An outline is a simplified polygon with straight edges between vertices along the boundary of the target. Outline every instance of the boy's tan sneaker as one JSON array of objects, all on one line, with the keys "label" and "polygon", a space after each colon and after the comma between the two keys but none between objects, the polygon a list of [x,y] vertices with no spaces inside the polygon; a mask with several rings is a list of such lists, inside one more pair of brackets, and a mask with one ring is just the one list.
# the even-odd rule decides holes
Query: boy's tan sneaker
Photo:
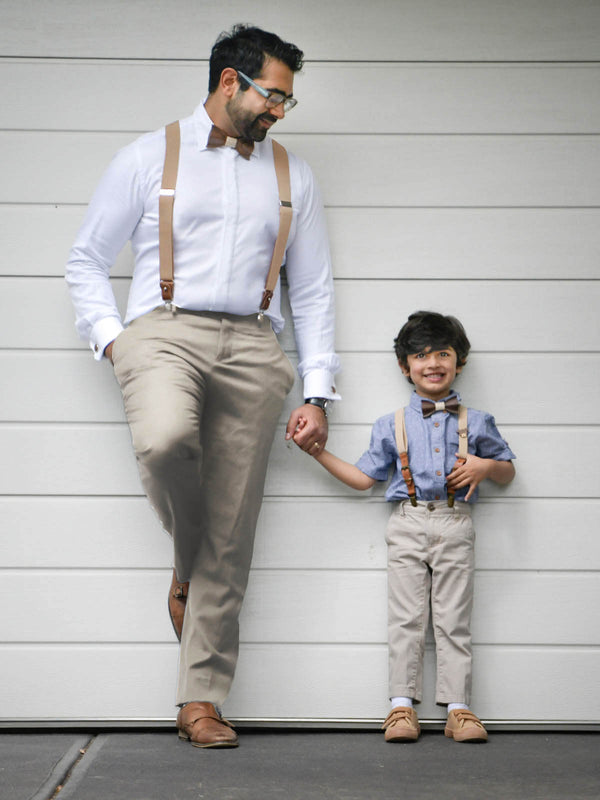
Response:
[{"label": "boy's tan sneaker", "polygon": [[487,732],[483,725],[476,715],[469,710],[460,709],[456,709],[451,711],[448,715],[445,731],[445,736],[451,738],[459,742],[485,742],[488,738]]},{"label": "boy's tan sneaker", "polygon": [[401,742],[416,741],[420,734],[420,727],[417,715],[414,708],[401,706],[393,709],[388,715],[381,728],[385,731],[385,742]]}]

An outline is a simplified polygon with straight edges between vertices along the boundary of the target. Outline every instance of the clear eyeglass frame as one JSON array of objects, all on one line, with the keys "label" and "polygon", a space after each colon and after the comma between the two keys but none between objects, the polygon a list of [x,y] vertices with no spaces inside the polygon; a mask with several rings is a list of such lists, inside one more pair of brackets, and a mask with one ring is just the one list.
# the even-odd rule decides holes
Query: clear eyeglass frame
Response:
[{"label": "clear eyeglass frame", "polygon": [[274,108],[283,103],[283,108],[286,113],[292,109],[297,105],[297,99],[282,94],[278,92],[272,92],[259,85],[241,71],[236,70],[237,74],[253,88],[263,97],[265,98],[267,108]]}]

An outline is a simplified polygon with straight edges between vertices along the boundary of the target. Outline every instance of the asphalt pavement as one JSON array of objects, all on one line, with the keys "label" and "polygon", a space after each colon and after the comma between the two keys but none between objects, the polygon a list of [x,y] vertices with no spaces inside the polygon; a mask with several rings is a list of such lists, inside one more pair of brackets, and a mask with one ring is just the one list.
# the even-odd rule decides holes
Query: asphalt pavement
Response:
[{"label": "asphalt pavement", "polygon": [[394,798],[401,800],[439,800],[470,797],[482,800],[599,800],[600,796],[600,734],[596,732],[491,732],[488,744],[460,744],[444,737],[442,730],[425,730],[418,742],[409,744],[386,744],[381,733],[373,731],[240,729],[240,748],[223,750],[202,750],[178,739],[174,729],[86,731],[12,730],[0,732],[0,797],[4,800],[187,800],[371,800]]}]

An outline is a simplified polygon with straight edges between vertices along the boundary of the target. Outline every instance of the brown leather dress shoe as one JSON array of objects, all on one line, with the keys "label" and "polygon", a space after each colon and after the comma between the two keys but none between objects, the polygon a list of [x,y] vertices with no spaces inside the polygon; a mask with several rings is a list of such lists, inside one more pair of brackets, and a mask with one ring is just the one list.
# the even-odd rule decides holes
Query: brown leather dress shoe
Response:
[{"label": "brown leather dress shoe", "polygon": [[189,582],[182,583],[178,581],[175,570],[173,568],[172,582],[169,590],[168,603],[169,614],[177,639],[181,642],[181,637],[184,615],[187,599]]},{"label": "brown leather dress shoe", "polygon": [[385,730],[385,741],[391,743],[416,741],[420,734],[420,727],[417,715],[414,708],[401,706],[391,710],[383,724],[381,729]]},{"label": "brown leather dress shoe", "polygon": [[181,708],[177,717],[178,734],[180,739],[191,741],[192,745],[201,748],[215,748],[238,747],[238,737],[231,723],[219,714],[212,703],[206,702],[191,702]]}]

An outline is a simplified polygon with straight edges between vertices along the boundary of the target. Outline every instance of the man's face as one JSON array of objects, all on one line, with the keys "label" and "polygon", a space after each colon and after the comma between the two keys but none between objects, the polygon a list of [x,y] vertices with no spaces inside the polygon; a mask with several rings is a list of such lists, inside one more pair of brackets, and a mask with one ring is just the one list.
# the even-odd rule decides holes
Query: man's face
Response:
[{"label": "man's face", "polygon": [[411,379],[418,395],[436,401],[441,400],[448,395],[457,374],[461,371],[462,367],[457,367],[457,353],[451,346],[442,350],[433,351],[429,347],[419,353],[411,354],[407,356],[407,367],[400,364],[403,374]]},{"label": "man's face", "polygon": [[[273,108],[267,108],[265,99],[251,85],[245,92],[239,89],[232,99],[227,102],[225,109],[239,136],[257,141],[262,141],[270,127],[279,119],[283,118],[285,114],[282,104]],[[272,92],[277,92],[286,96],[291,96],[293,92],[293,72],[284,63],[274,59],[266,59],[260,76],[254,79],[257,84]]]}]

